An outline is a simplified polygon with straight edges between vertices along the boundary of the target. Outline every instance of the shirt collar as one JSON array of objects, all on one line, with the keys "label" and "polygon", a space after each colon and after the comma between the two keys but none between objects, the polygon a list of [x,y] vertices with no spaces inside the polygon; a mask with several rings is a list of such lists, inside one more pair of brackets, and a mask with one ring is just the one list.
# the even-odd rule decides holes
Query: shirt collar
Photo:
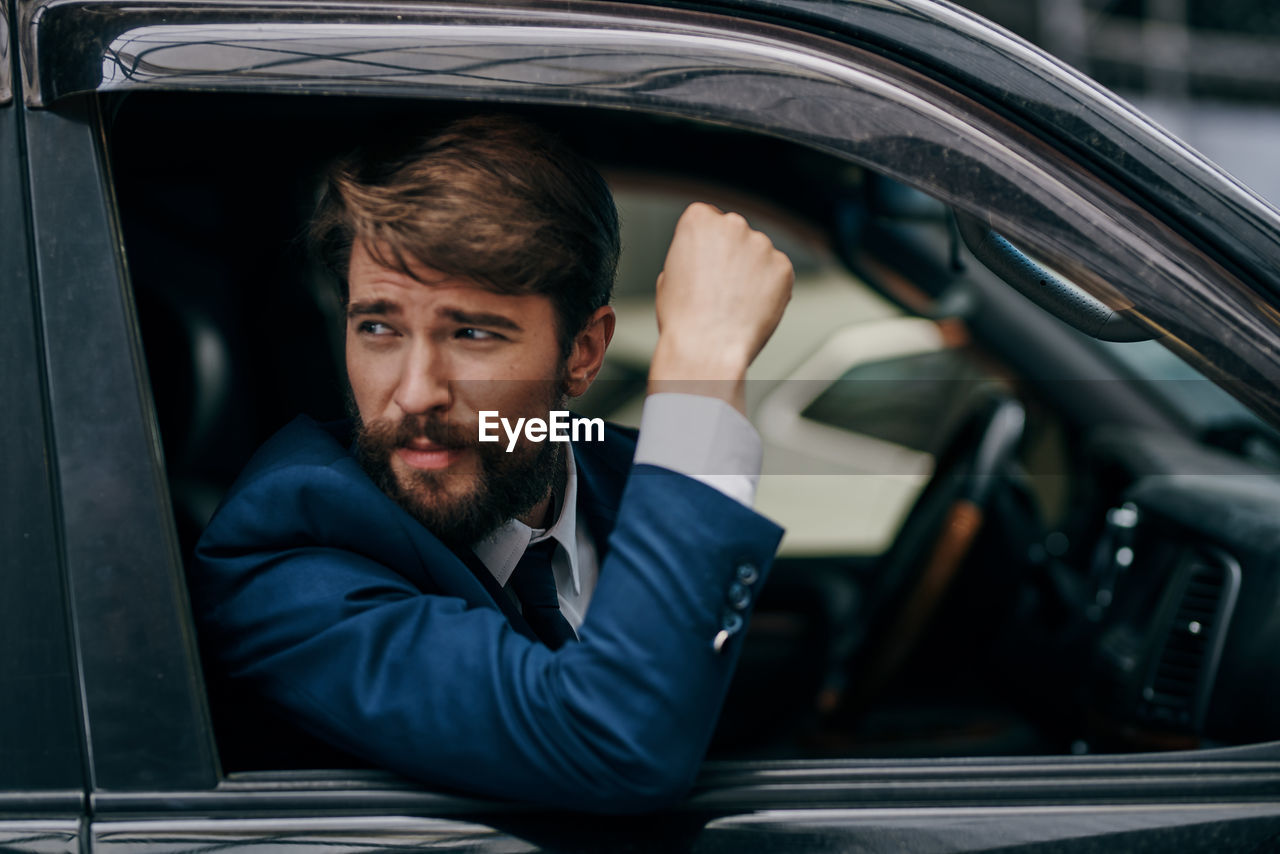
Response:
[{"label": "shirt collar", "polygon": [[506,585],[528,546],[552,538],[559,546],[555,552],[566,556],[575,595],[580,595],[580,583],[576,540],[577,512],[577,469],[571,445],[566,449],[566,478],[563,500],[559,503],[555,522],[548,528],[533,528],[516,519],[509,519],[492,533],[473,545],[472,550],[501,586]]}]

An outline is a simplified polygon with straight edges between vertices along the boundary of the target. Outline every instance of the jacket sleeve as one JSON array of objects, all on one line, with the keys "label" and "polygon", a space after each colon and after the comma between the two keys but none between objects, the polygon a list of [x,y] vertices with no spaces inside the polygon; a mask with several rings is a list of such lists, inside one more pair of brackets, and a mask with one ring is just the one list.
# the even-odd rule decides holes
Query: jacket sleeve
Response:
[{"label": "jacket sleeve", "polygon": [[430,578],[430,561],[403,522],[388,522],[400,510],[380,495],[340,504],[343,491],[332,468],[262,471],[229,499],[202,537],[193,567],[192,590],[202,641],[226,676],[248,686],[306,731],[355,755],[431,785],[477,794],[608,813],[652,809],[682,796],[692,783],[711,736],[737,657],[742,631],[716,651],[715,636],[751,609],[737,584],[744,577],[752,594],[762,584],[783,531],[777,526],[702,482],[654,466],[635,465],[631,471],[580,640],[554,652],[514,631],[495,607],[409,581],[420,568]]}]

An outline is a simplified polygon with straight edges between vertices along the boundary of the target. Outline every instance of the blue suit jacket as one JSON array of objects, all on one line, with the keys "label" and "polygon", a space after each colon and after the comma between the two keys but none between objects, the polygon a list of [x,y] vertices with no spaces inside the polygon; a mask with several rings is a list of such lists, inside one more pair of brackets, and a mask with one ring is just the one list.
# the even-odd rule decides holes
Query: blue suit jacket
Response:
[{"label": "blue suit jacket", "polygon": [[631,464],[635,438],[611,426],[603,443],[575,444],[580,501],[601,557],[600,578],[578,642],[554,652],[532,638],[483,566],[454,554],[374,485],[348,450],[347,425],[322,426],[300,417],[271,439],[250,462],[201,538],[191,572],[192,599],[213,682],[229,681],[329,745],[438,787],[584,809],[624,811],[650,808],[680,796],[690,786],[705,752],[736,660],[741,631],[717,654],[711,642],[735,611],[726,598],[743,565],[755,567],[761,585],[783,531],[774,524],[697,480],[653,466]]}]

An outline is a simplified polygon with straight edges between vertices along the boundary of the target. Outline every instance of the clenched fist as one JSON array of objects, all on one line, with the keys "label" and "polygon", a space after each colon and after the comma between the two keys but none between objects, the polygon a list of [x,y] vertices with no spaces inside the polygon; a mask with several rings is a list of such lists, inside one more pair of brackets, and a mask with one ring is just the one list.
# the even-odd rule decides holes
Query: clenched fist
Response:
[{"label": "clenched fist", "polygon": [[741,411],[745,408],[743,386],[746,370],[776,329],[791,294],[794,272],[790,261],[763,233],[753,230],[741,215],[723,212],[708,204],[696,203],[688,207],[679,219],[657,286],[656,306],[659,337],[649,375],[650,392],[661,390],[704,394],[724,398]]}]

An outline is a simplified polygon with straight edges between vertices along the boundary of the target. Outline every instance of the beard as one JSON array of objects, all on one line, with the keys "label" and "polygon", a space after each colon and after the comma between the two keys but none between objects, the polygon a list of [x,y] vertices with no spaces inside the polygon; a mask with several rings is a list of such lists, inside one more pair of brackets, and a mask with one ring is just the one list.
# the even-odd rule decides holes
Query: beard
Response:
[{"label": "beard", "polygon": [[[450,548],[468,547],[499,528],[505,521],[524,515],[549,494],[563,468],[563,450],[559,442],[521,442],[508,454],[503,443],[479,443],[477,429],[441,418],[412,415],[403,417],[398,423],[381,420],[365,423],[357,416],[356,454],[363,468],[378,487]],[[445,469],[436,471],[413,470],[397,472],[392,466],[393,452],[422,437],[446,450],[471,450],[478,465],[472,474]]]}]

